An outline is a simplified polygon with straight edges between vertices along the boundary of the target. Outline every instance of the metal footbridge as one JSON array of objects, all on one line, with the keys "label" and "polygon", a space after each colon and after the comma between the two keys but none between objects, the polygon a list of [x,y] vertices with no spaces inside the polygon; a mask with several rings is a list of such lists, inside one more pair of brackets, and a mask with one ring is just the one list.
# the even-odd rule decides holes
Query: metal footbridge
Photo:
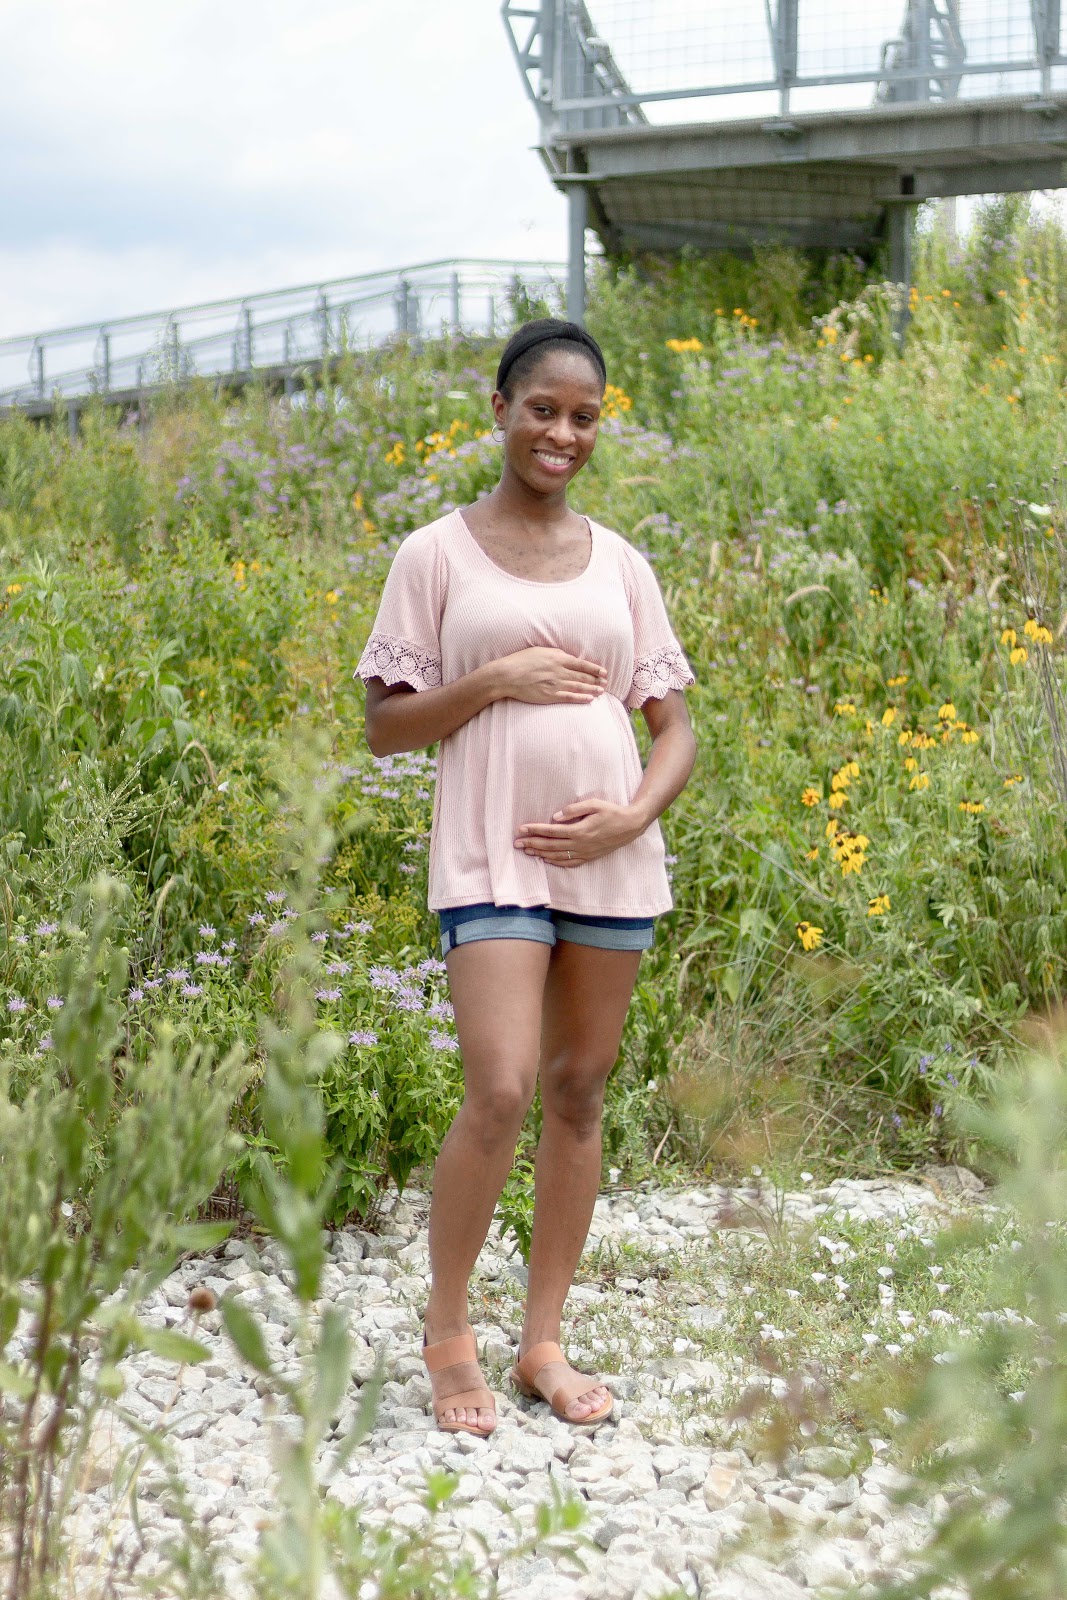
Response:
[{"label": "metal footbridge", "polygon": [[518,68],[540,122],[540,151],[550,176],[569,202],[568,306],[575,317],[584,311],[585,228],[595,228],[608,252],[663,251],[689,246],[747,251],[766,242],[871,255],[888,239],[892,277],[909,280],[911,223],[919,202],[939,197],[1056,188],[1067,185],[1067,67],[1059,0],[650,0],[504,0],[502,12]]},{"label": "metal footbridge", "polygon": [[230,390],[256,381],[289,392],[318,381],[325,366],[343,356],[401,340],[414,342],[461,337],[492,337],[507,330],[524,299],[546,298],[554,306],[562,297],[564,268],[559,264],[534,261],[453,260],[435,262],[9,338],[0,339],[0,415],[16,410],[34,417],[48,416],[61,404],[76,429],[78,410],[95,395],[113,404],[139,408],[148,394],[200,375]]}]

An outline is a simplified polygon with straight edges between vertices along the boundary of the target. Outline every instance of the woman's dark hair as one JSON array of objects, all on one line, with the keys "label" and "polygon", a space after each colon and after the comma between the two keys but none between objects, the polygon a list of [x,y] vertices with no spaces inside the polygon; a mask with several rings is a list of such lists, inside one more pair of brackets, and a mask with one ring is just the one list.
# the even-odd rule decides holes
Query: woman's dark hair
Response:
[{"label": "woman's dark hair", "polygon": [[527,323],[516,330],[503,351],[496,375],[496,388],[509,402],[513,397],[516,385],[536,368],[546,356],[557,351],[582,351],[596,368],[603,383],[607,380],[606,363],[600,347],[594,338],[576,323],[556,318],[542,318]]}]

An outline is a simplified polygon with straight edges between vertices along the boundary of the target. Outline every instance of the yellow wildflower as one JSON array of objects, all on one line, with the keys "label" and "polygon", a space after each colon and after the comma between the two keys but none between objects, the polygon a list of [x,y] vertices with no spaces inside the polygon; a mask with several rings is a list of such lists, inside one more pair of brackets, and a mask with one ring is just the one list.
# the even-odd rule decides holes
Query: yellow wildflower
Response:
[{"label": "yellow wildflower", "polygon": [[1046,645],[1052,645],[1053,641],[1053,635],[1047,626],[1043,625],[1038,625],[1035,630],[1033,637],[1035,642]]},{"label": "yellow wildflower", "polygon": [[609,418],[616,418],[622,413],[630,411],[633,404],[632,399],[620,388],[612,384],[606,384],[602,406],[603,415]]},{"label": "yellow wildflower", "polygon": [[1028,652],[1023,646],[1014,647],[1010,652],[1009,658],[1011,665],[1023,664],[1028,660]]},{"label": "yellow wildflower", "polygon": [[914,735],[912,742],[915,748],[924,749],[928,749],[932,748],[936,745],[936,741],[933,737],[922,730],[918,730]]},{"label": "yellow wildflower", "polygon": [[376,525],[368,518],[363,518],[363,531],[367,533],[374,533],[376,531]]},{"label": "yellow wildflower", "polygon": [[819,854],[819,847],[816,846],[806,852],[806,859],[810,861],[818,860]]},{"label": "yellow wildflower", "polygon": [[828,807],[832,810],[842,809],[847,804],[848,796],[842,789],[831,794],[828,799]]},{"label": "yellow wildflower", "polygon": [[1024,635],[1031,638],[1036,638],[1039,625],[1034,617],[1030,617],[1025,624],[1023,628]]},{"label": "yellow wildflower", "polygon": [[882,715],[881,720],[883,726],[888,727],[895,721],[897,714],[896,708],[890,706],[885,709]]},{"label": "yellow wildflower", "polygon": [[843,876],[847,876],[852,873],[859,874],[865,864],[866,857],[859,851],[851,855],[839,858],[839,862]]},{"label": "yellow wildflower", "polygon": [[890,897],[887,895],[880,895],[869,900],[867,912],[868,916],[876,916],[885,914],[891,907]]},{"label": "yellow wildflower", "polygon": [[946,702],[939,707],[938,716],[941,721],[955,721],[957,714],[954,704],[950,702]]},{"label": "yellow wildflower", "polygon": [[826,824],[825,835],[829,840],[833,840],[838,833],[841,825],[838,819],[831,817]]},{"label": "yellow wildflower", "polygon": [[835,792],[846,789],[850,786],[851,776],[845,768],[843,768],[833,774],[831,778],[831,790]]},{"label": "yellow wildflower", "polygon": [[976,729],[968,727],[962,731],[961,736],[962,742],[966,744],[972,744],[979,741],[980,735]]},{"label": "yellow wildflower", "polygon": [[10,596],[15,596],[22,592],[23,587],[22,583],[14,582],[6,586],[5,593]]},{"label": "yellow wildflower", "polygon": [[352,505],[355,510],[362,511],[364,503],[362,493],[357,490],[352,498]]},{"label": "yellow wildflower", "polygon": [[1021,774],[1014,774],[1004,778],[1004,788],[1010,788],[1023,781]]},{"label": "yellow wildflower", "polygon": [[902,686],[908,681],[909,676],[906,672],[895,676],[887,680],[887,686],[891,688]]},{"label": "yellow wildflower", "polygon": [[818,947],[821,942],[824,932],[822,928],[813,925],[806,921],[802,921],[796,925],[796,933],[805,951],[810,951]]},{"label": "yellow wildflower", "polygon": [[959,809],[971,814],[980,814],[986,810],[984,802],[968,799],[964,799],[959,802]]},{"label": "yellow wildflower", "polygon": [[1001,634],[1000,640],[1001,644],[1014,648],[1017,642],[1017,636],[1015,630],[1010,627],[1006,627]]},{"label": "yellow wildflower", "polygon": [[332,589],[325,593],[324,599],[328,605],[333,606],[339,602],[340,596],[339,591]]},{"label": "yellow wildflower", "polygon": [[239,559],[233,564],[232,573],[235,583],[239,586],[243,586],[246,578],[246,567],[243,560]]},{"label": "yellow wildflower", "polygon": [[854,715],[856,711],[855,704],[849,701],[840,701],[834,704],[833,713],[839,716],[850,715]]},{"label": "yellow wildflower", "polygon": [[666,347],[674,353],[700,352],[703,348],[702,342],[696,336],[685,339],[674,338],[666,340]]},{"label": "yellow wildflower", "polygon": [[915,771],[918,767],[918,762],[916,758],[910,756],[904,760],[904,767],[906,771]]},{"label": "yellow wildflower", "polygon": [[912,731],[907,729],[902,729],[898,736],[898,746],[906,746],[912,741],[913,737]]},{"label": "yellow wildflower", "polygon": [[263,570],[259,561],[253,560],[249,565],[248,571],[257,574]]},{"label": "yellow wildflower", "polygon": [[909,790],[924,790],[928,788],[930,780],[928,774],[924,772],[917,772],[912,777],[909,784]]},{"label": "yellow wildflower", "polygon": [[389,465],[400,466],[404,464],[406,453],[404,442],[398,439],[387,453],[384,458]]},{"label": "yellow wildflower", "polygon": [[818,804],[821,796],[818,790],[814,787],[810,785],[804,788],[801,795],[801,803],[807,807],[812,807]]}]

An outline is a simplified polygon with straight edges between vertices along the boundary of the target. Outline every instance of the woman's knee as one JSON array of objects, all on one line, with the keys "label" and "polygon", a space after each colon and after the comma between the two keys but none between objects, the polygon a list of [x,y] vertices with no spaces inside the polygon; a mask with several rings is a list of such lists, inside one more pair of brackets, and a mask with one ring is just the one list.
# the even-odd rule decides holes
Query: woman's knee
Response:
[{"label": "woman's knee", "polygon": [[508,1075],[474,1089],[468,1086],[463,1103],[464,1118],[468,1125],[468,1132],[491,1150],[506,1142],[514,1144],[532,1099],[533,1083],[519,1074]]},{"label": "woman's knee", "polygon": [[549,1065],[542,1073],[541,1092],[544,1111],[565,1124],[577,1137],[588,1138],[600,1131],[606,1082],[612,1065],[588,1061],[566,1060]]}]

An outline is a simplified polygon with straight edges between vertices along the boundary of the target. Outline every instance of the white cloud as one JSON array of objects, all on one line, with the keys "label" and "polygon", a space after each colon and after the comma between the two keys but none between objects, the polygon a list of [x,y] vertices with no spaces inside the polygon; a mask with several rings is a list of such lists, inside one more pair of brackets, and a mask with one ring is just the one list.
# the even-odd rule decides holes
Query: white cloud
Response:
[{"label": "white cloud", "polygon": [[495,0],[308,0],[298,9],[288,0],[171,0],[166,6],[124,0],[12,0],[5,8],[5,53],[0,65],[0,143],[6,158],[0,178],[0,335],[447,256],[562,257],[565,209],[532,150],[538,127],[514,66]]}]

